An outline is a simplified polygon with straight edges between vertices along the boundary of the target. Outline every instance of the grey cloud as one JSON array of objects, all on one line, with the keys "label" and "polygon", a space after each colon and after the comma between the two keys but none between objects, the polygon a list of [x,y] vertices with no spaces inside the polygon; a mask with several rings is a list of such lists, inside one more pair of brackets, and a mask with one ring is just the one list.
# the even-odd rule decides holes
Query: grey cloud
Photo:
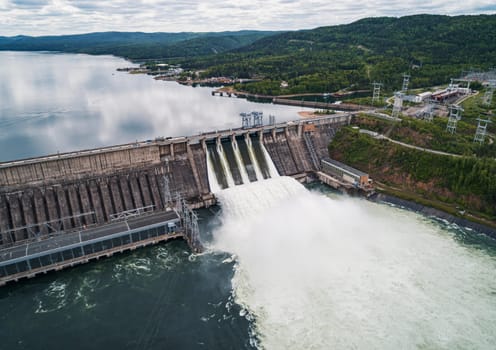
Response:
[{"label": "grey cloud", "polygon": [[302,0],[219,0],[208,2],[201,0],[185,0],[181,1],[161,0],[134,1],[114,0],[13,0],[2,3],[2,17],[9,19],[0,22],[0,31],[3,35],[30,34],[39,35],[40,29],[45,34],[62,34],[114,30],[167,31],[171,32],[188,31],[218,31],[243,29],[292,30],[347,23],[364,17],[379,16],[399,16],[422,13],[450,14],[496,13],[496,7],[493,0],[473,0],[462,2],[447,0],[422,0],[414,1],[394,0],[342,0],[338,2],[330,2],[326,0],[314,0],[310,2]]}]

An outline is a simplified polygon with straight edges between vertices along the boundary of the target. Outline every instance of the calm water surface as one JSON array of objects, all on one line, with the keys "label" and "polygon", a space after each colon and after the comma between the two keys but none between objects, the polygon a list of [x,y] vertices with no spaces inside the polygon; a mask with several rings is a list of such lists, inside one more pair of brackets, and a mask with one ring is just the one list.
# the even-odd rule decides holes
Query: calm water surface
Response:
[{"label": "calm water surface", "polygon": [[238,113],[255,110],[263,111],[267,119],[269,114],[275,115],[277,121],[295,120],[302,108],[249,102],[243,99],[211,96],[212,88],[192,88],[172,82],[157,81],[146,75],[133,75],[123,72],[117,72],[116,68],[132,66],[129,62],[117,57],[66,54],[11,52],[0,52],[0,161],[4,161],[66,151],[91,148],[154,138],[158,136],[187,136],[203,131],[237,127],[242,124]]}]

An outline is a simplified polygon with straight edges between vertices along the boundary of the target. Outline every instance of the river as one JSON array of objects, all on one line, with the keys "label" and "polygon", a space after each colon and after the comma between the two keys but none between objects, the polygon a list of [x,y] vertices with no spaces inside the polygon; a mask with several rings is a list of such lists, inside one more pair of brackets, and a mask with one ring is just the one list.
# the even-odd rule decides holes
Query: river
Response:
[{"label": "river", "polygon": [[[472,231],[399,208],[335,194],[324,186],[303,187],[289,178],[279,177],[222,191],[218,195],[222,206],[199,211],[202,237],[208,248],[202,255],[192,255],[185,243],[175,242],[140,250],[0,288],[0,349],[254,349],[492,349],[496,341],[496,244],[494,240]],[[130,63],[114,57],[36,53],[2,52],[0,56],[0,159],[5,160],[163,136],[185,135],[207,129],[239,126],[238,112],[260,110],[281,120],[294,119],[299,109],[211,96],[208,88],[190,88],[114,71]]]}]

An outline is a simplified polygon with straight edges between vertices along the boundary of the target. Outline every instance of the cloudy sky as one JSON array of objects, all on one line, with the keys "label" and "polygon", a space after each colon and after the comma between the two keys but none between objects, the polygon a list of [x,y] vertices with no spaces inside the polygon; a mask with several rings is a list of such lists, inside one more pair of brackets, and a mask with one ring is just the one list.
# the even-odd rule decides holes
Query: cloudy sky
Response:
[{"label": "cloudy sky", "polygon": [[0,0],[0,36],[65,34],[101,31],[142,31],[146,32],[217,31],[247,29],[272,30],[287,30],[312,28],[320,26],[348,23],[361,18],[375,16],[399,16],[422,13],[457,15],[462,14],[496,14],[496,0],[464,0],[341,0],[337,1],[323,0],[209,0],[136,0],[132,1],[122,0]]}]

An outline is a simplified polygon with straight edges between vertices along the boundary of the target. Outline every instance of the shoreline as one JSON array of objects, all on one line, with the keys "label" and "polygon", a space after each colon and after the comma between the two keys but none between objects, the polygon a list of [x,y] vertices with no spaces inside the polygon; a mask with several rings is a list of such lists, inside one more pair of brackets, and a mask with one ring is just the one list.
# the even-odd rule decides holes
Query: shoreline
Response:
[{"label": "shoreline", "polygon": [[490,226],[485,224],[470,220],[471,219],[456,216],[439,209],[421,204],[413,201],[404,199],[385,193],[377,193],[366,199],[378,203],[387,203],[408,209],[421,214],[427,217],[433,217],[444,220],[462,227],[468,228],[486,235],[496,240],[496,228]]},{"label": "shoreline", "polygon": [[496,240],[496,224],[489,220],[470,214],[463,217],[437,207],[433,204],[431,205],[415,201],[415,199],[407,199],[401,198],[402,193],[390,193],[383,188],[379,189],[376,186],[373,192],[366,192],[362,190],[357,191],[353,189],[336,188],[316,177],[309,178],[304,182],[308,184],[314,183],[318,183],[334,190],[340,193],[353,197],[359,197],[372,202],[392,205],[418,213],[426,217],[434,218],[443,221],[443,220],[461,227],[476,231]]}]

